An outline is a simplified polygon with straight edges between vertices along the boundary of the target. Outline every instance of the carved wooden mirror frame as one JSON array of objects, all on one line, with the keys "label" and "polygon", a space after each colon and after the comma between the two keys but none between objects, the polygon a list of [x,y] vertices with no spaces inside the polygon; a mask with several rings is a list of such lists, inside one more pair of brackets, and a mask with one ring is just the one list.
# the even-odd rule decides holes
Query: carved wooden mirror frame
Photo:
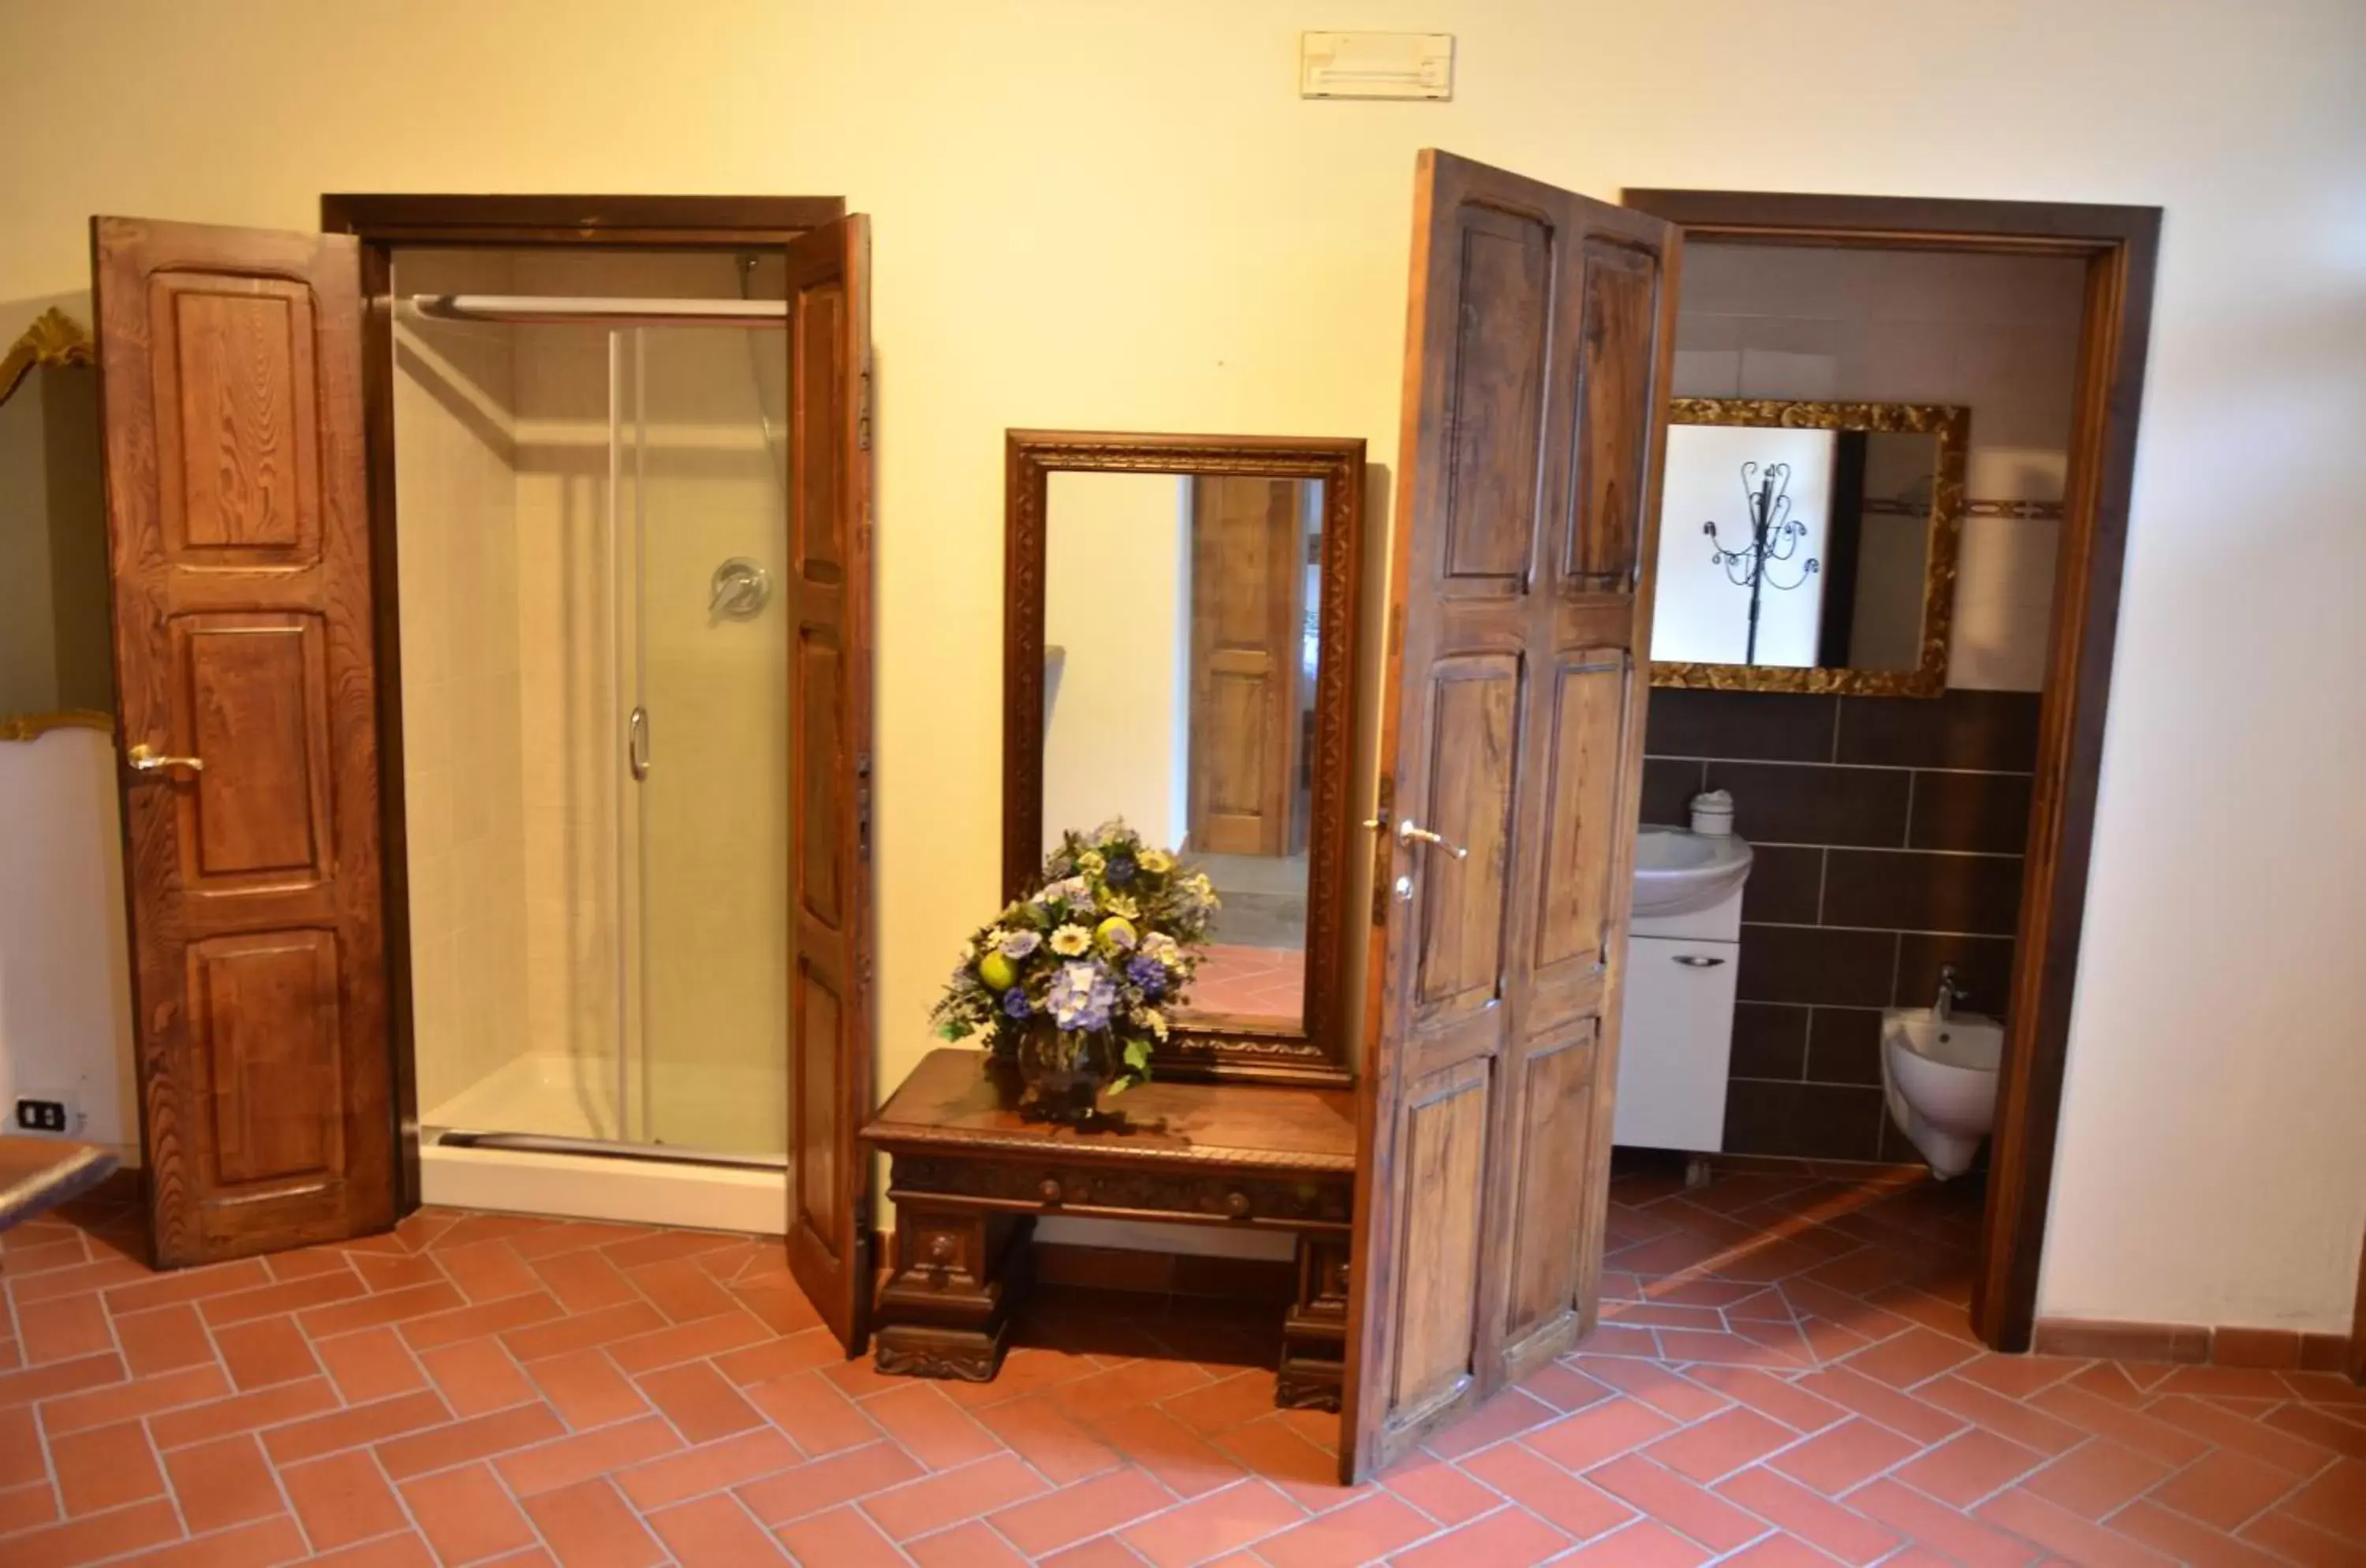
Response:
[{"label": "carved wooden mirror frame", "polygon": [[1363,549],[1364,440],[1011,430],[1007,437],[1003,814],[1003,896],[1015,897],[1038,872],[1042,857],[1042,750],[1044,741],[1046,510],[1049,476],[1054,472],[1119,472],[1315,480],[1324,485],[1320,566],[1319,655],[1314,688],[1303,1013],[1296,1028],[1215,1018],[1177,1024],[1155,1058],[1155,1070],[1169,1076],[1320,1084],[1343,1084],[1353,1077],[1343,1027],[1350,843],[1357,617]]},{"label": "carved wooden mirror frame", "polygon": [[1969,409],[1957,405],[1794,400],[1733,398],[1676,399],[1670,400],[1670,424],[1819,429],[1871,434],[1917,434],[1935,436],[1932,490],[1927,518],[1919,663],[1912,669],[1808,667],[1727,664],[1653,659],[1651,668],[1652,686],[1937,698],[1945,691],[1963,514]]}]

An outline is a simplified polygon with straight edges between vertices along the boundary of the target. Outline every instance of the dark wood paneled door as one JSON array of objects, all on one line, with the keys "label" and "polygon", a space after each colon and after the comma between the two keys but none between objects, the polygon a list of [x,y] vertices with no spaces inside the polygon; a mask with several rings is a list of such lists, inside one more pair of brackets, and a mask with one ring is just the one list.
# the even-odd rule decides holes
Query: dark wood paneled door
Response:
[{"label": "dark wood paneled door", "polygon": [[869,1161],[857,1135],[872,1111],[871,875],[872,606],[867,218],[851,214],[788,245],[792,739],[790,1130],[788,1250],[793,1274],[851,1357],[866,1340],[872,1286]]},{"label": "dark wood paneled door", "polygon": [[1297,480],[1203,476],[1192,481],[1189,759],[1189,848],[1200,853],[1286,856],[1292,847],[1291,803],[1297,761],[1296,733],[1301,704],[1301,607],[1306,566]]},{"label": "dark wood paneled door", "polygon": [[186,1265],[365,1234],[391,1224],[395,1206],[382,916],[376,690],[360,368],[358,249],[354,240],[104,218],[94,220],[95,282],[105,438],[139,1085],[154,1245],[160,1265]]},{"label": "dark wood paneled door", "polygon": [[1368,1475],[1575,1342],[1595,1321],[1648,660],[1651,578],[1678,248],[1672,225],[1443,153],[1425,151],[1417,167],[1410,323],[1382,730],[1370,1030],[1358,1098],[1362,1120],[1342,1470]]}]

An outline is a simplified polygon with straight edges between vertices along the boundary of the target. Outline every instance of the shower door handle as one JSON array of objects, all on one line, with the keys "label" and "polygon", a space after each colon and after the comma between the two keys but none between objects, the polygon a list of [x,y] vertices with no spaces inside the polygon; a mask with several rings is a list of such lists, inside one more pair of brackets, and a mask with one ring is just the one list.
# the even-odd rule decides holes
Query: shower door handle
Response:
[{"label": "shower door handle", "polygon": [[633,778],[637,781],[647,779],[650,766],[650,731],[647,708],[637,705],[631,711],[628,720],[628,763]]}]

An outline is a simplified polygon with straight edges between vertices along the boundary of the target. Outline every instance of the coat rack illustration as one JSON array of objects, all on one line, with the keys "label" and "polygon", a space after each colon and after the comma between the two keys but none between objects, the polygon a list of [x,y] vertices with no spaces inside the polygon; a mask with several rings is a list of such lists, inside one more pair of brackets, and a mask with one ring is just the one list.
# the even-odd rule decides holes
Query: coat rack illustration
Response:
[{"label": "coat rack illustration", "polygon": [[1713,562],[1723,566],[1731,583],[1750,589],[1745,664],[1754,665],[1763,591],[1769,587],[1781,591],[1797,590],[1820,570],[1819,559],[1809,557],[1799,565],[1797,580],[1786,582],[1770,573],[1769,568],[1790,562],[1798,553],[1808,525],[1792,518],[1788,487],[1792,469],[1786,462],[1765,465],[1748,460],[1741,466],[1743,493],[1752,525],[1750,543],[1737,549],[1725,547],[1715,521],[1704,523],[1704,533],[1713,540]]}]

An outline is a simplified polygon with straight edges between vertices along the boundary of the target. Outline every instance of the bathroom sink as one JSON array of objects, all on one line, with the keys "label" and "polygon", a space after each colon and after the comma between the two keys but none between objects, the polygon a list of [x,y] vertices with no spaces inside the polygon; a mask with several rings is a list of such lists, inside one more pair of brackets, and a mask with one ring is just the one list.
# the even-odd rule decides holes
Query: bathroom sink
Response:
[{"label": "bathroom sink", "polygon": [[1752,857],[1752,846],[1739,837],[1697,834],[1672,827],[1646,825],[1639,830],[1634,866],[1633,915],[1639,918],[1682,915],[1711,908],[1742,886],[1749,874]]},{"label": "bathroom sink", "polygon": [[1963,1010],[1952,1011],[1943,1025],[1935,1022],[1932,1009],[1892,1009],[1884,1012],[1884,1035],[1902,1034],[1908,1048],[1920,1056],[1949,1066],[1992,1074],[1998,1070],[2002,1050],[2003,1027],[1997,1019]]}]

